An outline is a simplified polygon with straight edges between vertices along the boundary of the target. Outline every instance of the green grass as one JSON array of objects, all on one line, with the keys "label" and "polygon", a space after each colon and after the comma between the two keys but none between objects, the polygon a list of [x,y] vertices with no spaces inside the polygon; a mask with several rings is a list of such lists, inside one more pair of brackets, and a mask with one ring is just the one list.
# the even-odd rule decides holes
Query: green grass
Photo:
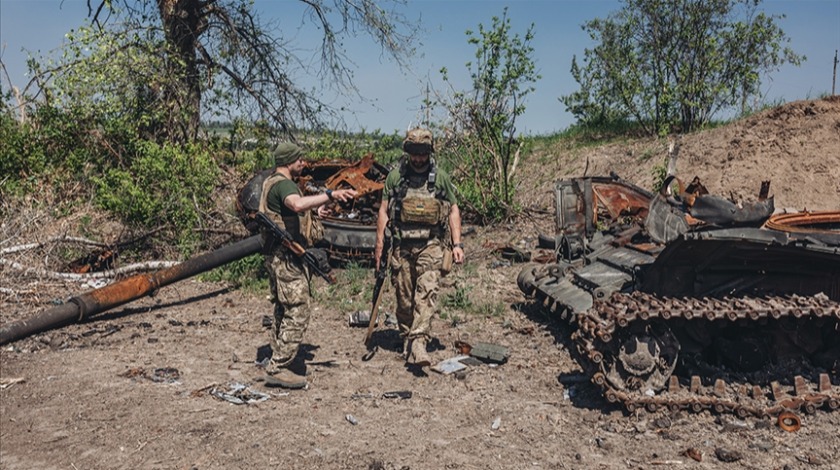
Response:
[{"label": "green grass", "polygon": [[254,254],[239,260],[224,265],[199,276],[200,280],[215,282],[223,281],[228,282],[236,287],[248,292],[254,293],[269,290],[268,274],[264,267],[264,257],[260,254]]},{"label": "green grass", "polygon": [[[314,289],[313,294],[314,300],[329,310],[336,310],[343,314],[360,310],[369,310],[372,305],[372,294],[375,281],[373,270],[358,263],[347,263],[343,268],[334,270],[334,275],[336,279],[336,283],[325,288],[321,287]],[[381,306],[387,298],[387,291],[382,299]],[[383,285],[383,289],[388,287]]]}]

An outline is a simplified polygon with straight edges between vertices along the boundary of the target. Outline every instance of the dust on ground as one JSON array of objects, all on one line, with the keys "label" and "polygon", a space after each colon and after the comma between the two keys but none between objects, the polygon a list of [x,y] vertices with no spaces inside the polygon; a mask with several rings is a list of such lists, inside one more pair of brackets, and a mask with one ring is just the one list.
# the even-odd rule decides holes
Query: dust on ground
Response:
[{"label": "dust on ground", "polygon": [[[605,174],[611,171],[632,182],[650,188],[652,167],[663,162],[668,141],[645,140],[537,156],[520,170],[524,176],[519,191],[528,216],[515,225],[470,228],[465,238],[468,262],[445,278],[442,295],[467,294],[469,314],[448,306],[434,324],[436,361],[454,357],[454,341],[485,342],[507,347],[510,355],[506,363],[469,366],[464,373],[444,375],[407,368],[397,351],[401,343],[393,325],[380,326],[373,339],[381,348],[365,362],[364,329],[349,326],[344,300],[320,295],[302,349],[309,371],[307,390],[286,392],[262,387],[258,364],[268,343],[262,316],[271,314],[268,292],[246,293],[220,283],[186,280],[89,320],[2,346],[0,358],[0,469],[88,469],[113,468],[210,469],[250,468],[423,469],[460,468],[720,468],[791,469],[838,468],[840,412],[802,416],[802,430],[785,433],[770,420],[668,412],[629,414],[607,403],[570,357],[569,327],[545,315],[520,294],[515,279],[522,266],[495,256],[493,248],[506,243],[536,253],[537,234],[552,228],[552,181],[584,173]],[[840,209],[840,98],[791,103],[724,127],[682,137],[678,169],[682,177],[699,176],[713,194],[753,198],[763,180],[769,179],[777,208]],[[89,289],[91,285],[34,277],[0,264],[0,320],[5,326]],[[4,232],[2,249],[67,229],[67,218],[57,227]],[[410,398],[390,398],[395,391],[411,391]],[[255,403],[234,405],[232,396]],[[385,310],[393,309],[389,288]],[[51,260],[20,259],[37,265]],[[315,287],[325,292],[324,282],[316,279]]]}]

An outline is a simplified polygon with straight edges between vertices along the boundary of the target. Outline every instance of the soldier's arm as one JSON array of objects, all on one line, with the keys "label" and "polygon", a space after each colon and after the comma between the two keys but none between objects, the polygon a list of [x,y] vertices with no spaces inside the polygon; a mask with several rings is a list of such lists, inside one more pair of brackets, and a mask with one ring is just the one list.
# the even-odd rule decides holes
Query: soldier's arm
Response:
[{"label": "soldier's arm", "polygon": [[388,200],[384,198],[381,202],[380,207],[378,212],[376,238],[374,254],[374,265],[378,270],[379,263],[381,258],[384,245],[385,229],[389,221],[388,210]]},{"label": "soldier's arm", "polygon": [[449,217],[449,223],[453,249],[453,260],[459,264],[464,262],[465,256],[465,252],[463,248],[463,244],[461,238],[461,217],[459,208],[457,204],[452,204],[450,208]]},{"label": "soldier's arm", "polygon": [[284,205],[290,209],[297,213],[319,207],[332,200],[342,201],[346,201],[356,196],[356,191],[352,189],[340,189],[324,193],[306,196],[302,196],[297,194],[290,194],[284,200]]}]

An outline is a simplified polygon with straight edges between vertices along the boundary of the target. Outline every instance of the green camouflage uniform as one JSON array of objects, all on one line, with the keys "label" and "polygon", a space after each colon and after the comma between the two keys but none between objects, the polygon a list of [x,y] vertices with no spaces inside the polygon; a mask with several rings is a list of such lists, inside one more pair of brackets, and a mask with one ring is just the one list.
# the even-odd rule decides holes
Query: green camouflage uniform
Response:
[{"label": "green camouflage uniform", "polygon": [[[300,259],[279,243],[265,252],[265,265],[268,272],[274,308],[274,321],[270,339],[273,353],[267,372],[271,373],[290,364],[296,355],[310,320],[310,307],[311,295],[308,275]],[[305,246],[305,242],[300,232],[300,219],[303,215],[296,214],[283,204],[283,200],[290,194],[300,194],[300,190],[292,180],[282,179],[270,187],[267,198],[267,206],[275,222],[282,222],[282,226],[300,243]]]}]

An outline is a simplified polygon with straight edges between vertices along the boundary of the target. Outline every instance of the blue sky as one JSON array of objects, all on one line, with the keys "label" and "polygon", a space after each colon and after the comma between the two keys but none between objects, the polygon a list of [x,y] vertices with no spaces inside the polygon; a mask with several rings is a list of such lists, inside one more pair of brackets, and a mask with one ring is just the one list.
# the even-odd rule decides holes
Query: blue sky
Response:
[{"label": "blue sky", "polygon": [[[478,24],[490,25],[492,16],[499,16],[507,5],[514,32],[522,34],[531,23],[535,23],[534,58],[542,78],[536,85],[537,91],[528,96],[526,113],[518,120],[518,131],[528,134],[544,134],[565,129],[573,123],[573,118],[558,100],[559,96],[575,91],[578,87],[569,72],[572,57],[591,45],[580,25],[593,18],[603,18],[623,4],[614,0],[413,0],[403,11],[408,18],[420,19],[424,32],[417,42],[417,55],[412,62],[410,71],[402,71],[394,64],[381,56],[379,49],[361,37],[344,42],[355,65],[355,82],[366,101],[324,93],[325,100],[350,109],[344,117],[352,129],[402,131],[422,119],[421,102],[427,85],[444,92],[439,70],[445,66],[458,86],[465,87],[467,78],[465,63],[473,58],[475,48],[466,43],[466,29],[477,30]],[[791,40],[790,47],[809,58],[801,67],[786,66],[764,81],[763,90],[765,103],[815,98],[831,92],[833,59],[840,46],[840,0],[764,0],[762,8],[766,13],[787,15],[779,23]],[[27,83],[24,49],[46,55],[61,45],[65,32],[82,24],[87,11],[85,0],[0,0],[0,53],[14,85],[21,87]],[[266,18],[280,21],[286,35],[297,40],[304,51],[317,39],[312,28],[299,28],[302,15],[301,2],[294,0],[256,0],[256,7]],[[5,77],[0,76],[4,90],[7,84]]]}]

